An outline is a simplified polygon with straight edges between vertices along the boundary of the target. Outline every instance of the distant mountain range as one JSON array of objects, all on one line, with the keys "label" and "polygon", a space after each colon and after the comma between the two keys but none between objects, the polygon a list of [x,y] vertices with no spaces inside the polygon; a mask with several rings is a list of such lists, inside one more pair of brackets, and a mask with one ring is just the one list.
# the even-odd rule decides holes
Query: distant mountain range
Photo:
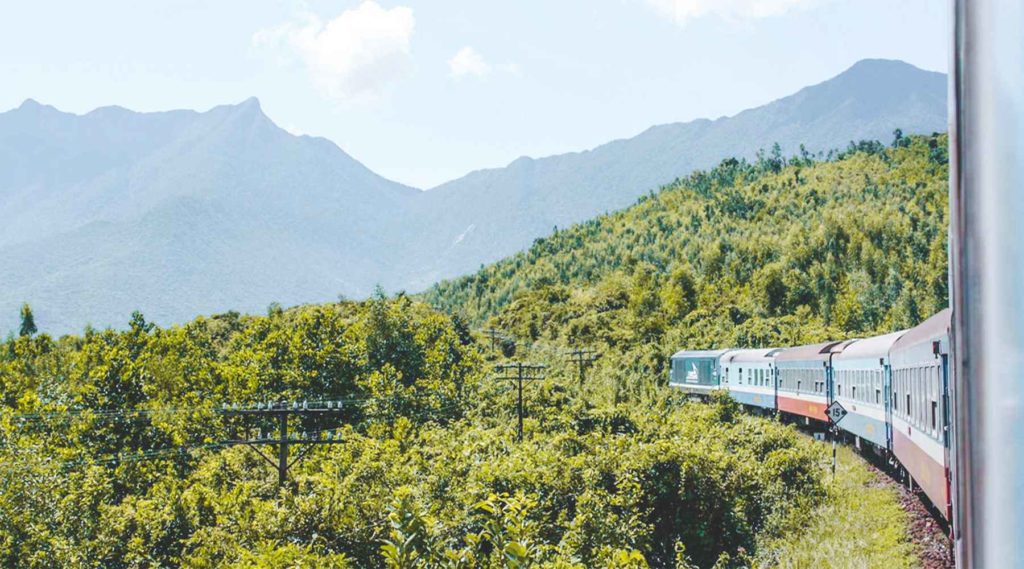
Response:
[{"label": "distant mountain range", "polygon": [[79,116],[31,101],[0,115],[0,331],[15,329],[19,304],[30,302],[41,330],[58,334],[77,330],[86,324],[122,326],[135,308],[162,325],[224,310],[261,311],[274,300],[285,305],[365,296],[379,283],[387,290],[417,291],[515,252],[551,231],[627,205],[646,192],[728,157],[749,158],[777,142],[790,155],[803,144],[809,152],[823,152],[859,139],[891,140],[893,129],[919,134],[946,130],[946,76],[896,61],[864,60],[834,78],[758,108],[731,117],[655,126],[630,139],[614,141],[588,151],[535,159],[523,157],[502,168],[478,171],[425,192],[381,178],[326,139],[291,135],[266,118],[255,99],[202,112],[137,113],[118,107],[105,107]]}]

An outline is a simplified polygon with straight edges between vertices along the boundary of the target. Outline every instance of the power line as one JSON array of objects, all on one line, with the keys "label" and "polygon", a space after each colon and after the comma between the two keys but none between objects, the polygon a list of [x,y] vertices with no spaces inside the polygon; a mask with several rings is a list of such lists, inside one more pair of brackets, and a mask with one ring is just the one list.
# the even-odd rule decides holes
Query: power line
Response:
[{"label": "power line", "polygon": [[513,362],[509,363],[496,365],[496,371],[502,375],[495,379],[502,380],[516,381],[518,385],[518,403],[517,407],[518,421],[517,440],[522,442],[523,434],[523,422],[524,414],[523,391],[523,381],[536,381],[544,379],[544,371],[547,367],[542,364],[532,364],[520,362]]},{"label": "power line", "polygon": [[[115,408],[105,409],[89,408],[69,409],[50,411],[40,411],[5,415],[14,421],[33,421],[47,419],[73,418],[85,415],[91,418],[105,418],[116,419],[128,416],[135,418],[144,418],[152,415],[169,414],[192,414],[205,412],[216,413],[232,409],[256,409],[274,404],[269,402],[244,404],[232,403],[223,403],[219,408],[214,406],[126,408],[119,409]],[[322,406],[348,404],[357,404],[396,398],[397,396],[383,397],[348,398],[344,399],[307,401],[307,405]],[[0,413],[0,419],[6,417]]]},{"label": "power line", "polygon": [[[330,436],[325,438],[311,437],[304,432],[296,438],[289,434],[289,418],[296,417],[303,419],[327,417],[340,415],[345,407],[343,403],[330,401],[323,405],[310,405],[308,401],[296,402],[260,403],[252,407],[224,406],[220,411],[223,415],[247,418],[269,418],[277,422],[277,438],[272,438],[269,434],[265,437],[261,431],[257,438],[240,438],[224,440],[222,444],[231,446],[236,445],[245,445],[254,450],[277,470],[279,486],[284,486],[287,480],[288,470],[305,456],[309,449],[318,444],[338,444],[342,442],[341,437]],[[276,460],[269,457],[259,447],[264,445],[272,445],[277,447]],[[292,461],[290,454],[291,446],[306,446]]]},{"label": "power line", "polygon": [[577,364],[578,368],[578,380],[581,388],[585,381],[586,369],[592,366],[594,361],[601,355],[592,350],[584,348],[574,348],[567,354],[570,360]]},{"label": "power line", "polygon": [[493,355],[495,352],[497,340],[501,339],[502,340],[510,339],[510,336],[501,330],[492,327],[482,330],[482,333],[490,339],[490,351]]}]

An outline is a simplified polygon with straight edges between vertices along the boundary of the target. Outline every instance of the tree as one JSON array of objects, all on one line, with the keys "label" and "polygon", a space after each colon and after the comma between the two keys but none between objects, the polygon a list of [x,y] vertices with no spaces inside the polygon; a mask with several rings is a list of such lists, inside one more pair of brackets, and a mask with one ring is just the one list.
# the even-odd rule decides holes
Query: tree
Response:
[{"label": "tree", "polygon": [[21,316],[21,322],[19,335],[22,337],[30,337],[38,331],[34,320],[33,313],[28,303],[24,303],[21,308],[20,314]]}]

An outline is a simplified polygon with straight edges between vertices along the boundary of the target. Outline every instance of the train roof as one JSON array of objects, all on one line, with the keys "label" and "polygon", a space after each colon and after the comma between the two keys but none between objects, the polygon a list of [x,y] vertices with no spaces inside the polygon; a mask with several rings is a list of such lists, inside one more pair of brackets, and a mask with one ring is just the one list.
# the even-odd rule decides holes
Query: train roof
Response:
[{"label": "train roof", "polygon": [[892,352],[896,352],[909,349],[922,343],[929,343],[942,338],[948,335],[951,324],[951,309],[946,308],[927,319],[917,326],[906,331],[907,332],[892,345]]},{"label": "train roof", "polygon": [[759,362],[763,363],[766,359],[771,358],[784,349],[782,348],[768,348],[766,349],[739,349],[731,351],[725,359],[730,362]]},{"label": "train roof", "polygon": [[832,341],[816,344],[799,346],[786,349],[781,352],[775,357],[776,361],[796,361],[809,360],[826,361],[837,349],[841,351],[843,347],[852,341]]},{"label": "train roof", "polygon": [[900,331],[878,336],[858,340],[844,348],[841,353],[836,354],[834,360],[841,360],[875,358],[887,357],[894,343],[898,341],[907,331]]},{"label": "train roof", "polygon": [[725,349],[718,350],[681,350],[672,355],[672,358],[679,358],[683,357],[698,358],[704,357],[707,358],[718,358],[731,350]]}]

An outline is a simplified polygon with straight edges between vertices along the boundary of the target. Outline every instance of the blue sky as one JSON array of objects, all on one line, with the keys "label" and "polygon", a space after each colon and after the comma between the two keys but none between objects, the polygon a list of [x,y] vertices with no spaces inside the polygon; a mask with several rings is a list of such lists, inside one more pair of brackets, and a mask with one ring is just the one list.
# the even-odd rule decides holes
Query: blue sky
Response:
[{"label": "blue sky", "polygon": [[257,96],[269,117],[290,131],[327,137],[379,174],[424,189],[479,168],[502,166],[522,155],[539,156],[589,148],[613,139],[632,136],[654,124],[734,114],[834,76],[863,57],[899,58],[928,70],[947,71],[948,7],[940,0],[568,0],[493,2],[474,0],[284,1],[218,0],[62,2],[35,0],[6,4],[0,23],[0,110],[14,108],[28,97],[79,114],[111,103],[142,111],[191,108],[200,110]]}]

